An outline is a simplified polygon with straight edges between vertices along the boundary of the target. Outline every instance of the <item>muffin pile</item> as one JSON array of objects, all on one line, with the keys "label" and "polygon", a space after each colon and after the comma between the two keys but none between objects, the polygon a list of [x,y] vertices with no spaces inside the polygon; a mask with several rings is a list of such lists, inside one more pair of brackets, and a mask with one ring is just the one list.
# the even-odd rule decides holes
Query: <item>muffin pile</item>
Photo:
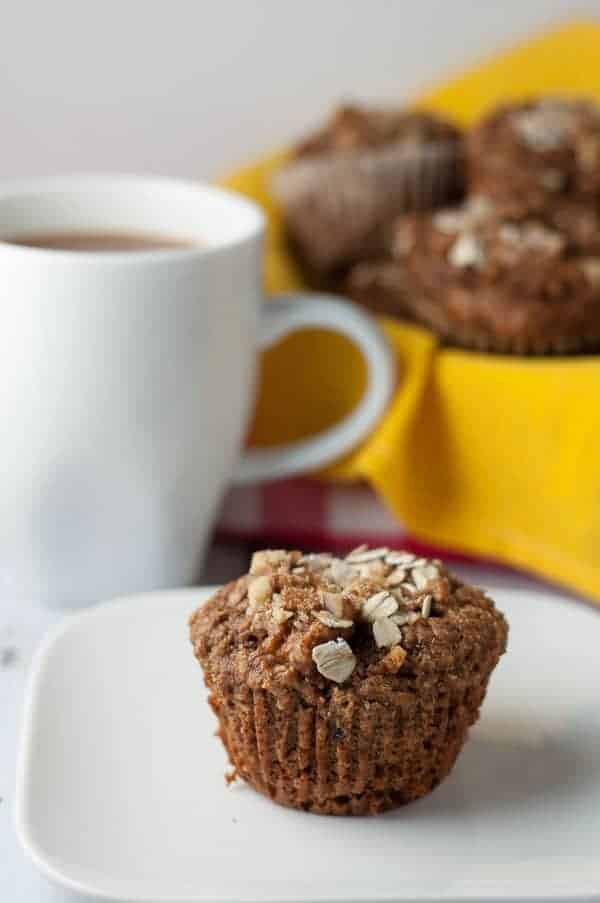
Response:
[{"label": "muffin pile", "polygon": [[354,106],[345,106],[336,111],[324,127],[295,148],[290,159],[273,180],[273,190],[282,207],[295,248],[303,263],[318,277],[329,277],[356,261],[385,252],[389,226],[397,215],[409,210],[429,209],[459,197],[462,190],[462,148],[459,131],[450,123],[426,113],[370,109]]},{"label": "muffin pile", "polygon": [[419,558],[407,552],[361,547],[345,557],[273,550],[255,553],[249,573],[217,592],[190,620],[191,640],[210,692],[209,701],[219,720],[219,733],[237,775],[278,803],[325,814],[369,814],[400,806],[427,794],[449,773],[478,714],[491,673],[506,646],[507,624],[483,590],[463,584],[438,561]]},{"label": "muffin pile", "polygon": [[[451,183],[455,197],[463,185],[462,197],[453,206],[447,206],[440,191],[421,195],[419,204],[404,203],[403,211],[393,214],[381,207],[377,242],[365,242],[338,275],[337,287],[372,310],[403,317],[428,326],[447,342],[464,347],[518,354],[561,354],[600,349],[600,105],[578,99],[544,98],[506,105],[494,110],[460,138],[454,135],[454,176]],[[295,228],[287,213],[291,232]]]}]

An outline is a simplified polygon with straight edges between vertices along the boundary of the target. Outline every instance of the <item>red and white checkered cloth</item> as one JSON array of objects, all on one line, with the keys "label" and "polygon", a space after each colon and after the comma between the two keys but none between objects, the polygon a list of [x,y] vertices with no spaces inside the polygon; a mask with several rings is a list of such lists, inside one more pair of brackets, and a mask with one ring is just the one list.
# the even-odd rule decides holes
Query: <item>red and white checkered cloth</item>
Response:
[{"label": "red and white checkered cloth", "polygon": [[217,532],[221,539],[246,542],[256,545],[266,545],[307,549],[329,549],[342,552],[364,543],[374,546],[405,547],[427,555],[466,560],[472,560],[454,550],[440,549],[423,545],[409,536],[404,526],[384,505],[366,484],[343,485],[327,483],[301,478],[256,485],[231,488],[226,498],[218,522]]}]

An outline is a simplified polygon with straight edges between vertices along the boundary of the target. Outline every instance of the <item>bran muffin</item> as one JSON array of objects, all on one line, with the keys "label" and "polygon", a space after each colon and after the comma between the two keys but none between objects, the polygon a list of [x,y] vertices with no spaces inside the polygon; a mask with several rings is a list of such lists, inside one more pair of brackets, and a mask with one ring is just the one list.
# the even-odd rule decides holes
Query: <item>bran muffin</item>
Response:
[{"label": "bran muffin", "polygon": [[411,553],[361,547],[343,559],[327,554],[303,555],[299,552],[267,551],[254,554],[249,574],[225,586],[190,618],[191,640],[210,692],[209,701],[219,721],[219,731],[235,774],[278,803],[322,814],[374,814],[413,801],[434,789],[450,771],[464,743],[470,726],[477,720],[491,672],[506,648],[507,622],[482,590],[462,584],[440,562],[418,559]]},{"label": "bran muffin", "polygon": [[[472,196],[460,206],[441,210],[431,215],[404,217],[396,223],[391,253],[397,268],[397,312],[405,312],[434,331],[445,340],[459,346],[506,353],[561,354],[600,348],[600,234],[596,229],[598,214],[587,205],[566,201],[533,216],[524,205],[509,219],[486,197]],[[380,285],[371,277],[373,296]]]},{"label": "bran muffin", "polygon": [[530,212],[538,211],[564,197],[593,202],[600,201],[600,106],[591,101],[547,97],[504,105],[495,109],[470,130],[465,139],[468,191],[486,195],[505,205],[507,213],[512,214],[512,204],[526,205]]},{"label": "bran muffin", "polygon": [[456,198],[462,186],[462,146],[457,129],[449,123],[426,113],[379,110],[346,105],[337,110],[322,129],[295,148],[291,158],[278,172],[273,181],[273,191],[282,208],[284,219],[299,256],[314,274],[325,275],[353,261],[377,253],[384,241],[386,225],[397,215],[405,211],[432,208]]},{"label": "bran muffin", "polygon": [[344,274],[338,287],[340,292],[375,314],[395,317],[410,321],[415,319],[412,311],[413,301],[411,297],[412,282],[406,267],[402,261],[389,256],[357,262],[349,268],[348,272]]}]

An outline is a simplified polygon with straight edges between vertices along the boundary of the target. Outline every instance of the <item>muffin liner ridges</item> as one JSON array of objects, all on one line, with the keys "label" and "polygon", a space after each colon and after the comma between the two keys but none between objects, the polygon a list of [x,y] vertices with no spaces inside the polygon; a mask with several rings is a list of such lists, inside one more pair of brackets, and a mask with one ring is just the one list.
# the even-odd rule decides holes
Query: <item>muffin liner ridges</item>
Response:
[{"label": "muffin liner ridges", "polygon": [[403,212],[432,208],[456,198],[462,182],[461,158],[457,141],[445,140],[420,144],[403,141],[377,148],[312,157],[301,157],[291,160],[274,175],[272,182],[273,194],[281,206],[285,222],[302,258],[317,272],[325,272],[380,250],[385,244],[385,228],[395,216]]},{"label": "muffin liner ridges", "polygon": [[425,700],[399,699],[393,703],[362,700],[350,693],[335,690],[332,700],[320,702],[316,707],[306,707],[299,695],[291,691],[276,696],[269,691],[240,689],[226,702],[211,694],[210,702],[219,720],[219,733],[236,773],[256,789],[280,804],[323,814],[374,814],[404,805],[430,792],[449,774],[465,741],[469,727],[476,721],[485,693],[488,676],[479,674],[465,685],[440,681],[434,695]]}]

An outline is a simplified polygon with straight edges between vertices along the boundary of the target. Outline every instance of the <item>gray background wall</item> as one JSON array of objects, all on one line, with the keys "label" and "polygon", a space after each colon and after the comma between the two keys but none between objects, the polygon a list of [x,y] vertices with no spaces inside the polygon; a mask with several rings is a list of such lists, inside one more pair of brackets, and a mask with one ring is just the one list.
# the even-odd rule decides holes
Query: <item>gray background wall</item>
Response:
[{"label": "gray background wall", "polygon": [[270,146],[276,146],[312,122],[334,101],[345,96],[395,100],[538,27],[571,14],[600,15],[600,1],[579,3],[576,8],[566,0],[505,0],[501,3],[470,0],[236,0],[104,0],[92,3],[87,0],[5,0],[0,31],[0,177],[93,169],[160,172],[190,176],[212,176]]}]

